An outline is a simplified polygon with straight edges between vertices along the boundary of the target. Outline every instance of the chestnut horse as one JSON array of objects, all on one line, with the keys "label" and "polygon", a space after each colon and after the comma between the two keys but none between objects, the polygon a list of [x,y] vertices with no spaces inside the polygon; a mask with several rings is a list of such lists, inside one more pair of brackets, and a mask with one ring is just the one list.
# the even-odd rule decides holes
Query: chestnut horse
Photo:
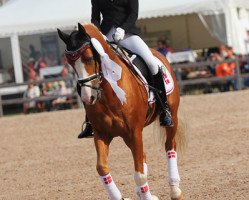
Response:
[{"label": "chestnut horse", "polygon": [[[156,120],[159,113],[158,107],[154,103],[153,111],[147,116],[148,104],[148,92],[144,84],[131,70],[128,63],[118,55],[95,26],[91,24],[82,25],[78,23],[78,30],[75,30],[69,35],[63,32],[58,29],[58,33],[61,39],[65,42],[66,46],[65,53],[68,61],[74,69],[78,77],[78,83],[81,88],[81,98],[84,104],[87,116],[92,125],[94,132],[94,139],[97,155],[97,163],[96,167],[99,174],[110,199],[115,200],[123,199],[121,194],[114,182],[110,173],[110,169],[108,163],[108,158],[109,146],[114,137],[121,136],[125,143],[130,149],[133,155],[135,171],[134,179],[137,187],[136,190],[140,199],[144,200],[159,199],[150,193],[147,180],[147,171],[146,158],[143,147],[142,132],[144,127]],[[168,62],[161,54],[154,50],[150,51],[166,66],[172,77],[174,82],[174,91],[168,97],[168,101],[173,118],[174,126],[167,128],[163,128],[164,133],[167,137],[165,144],[166,158],[168,162],[168,177],[171,199],[184,199],[179,186],[180,179],[177,165],[176,138],[184,139],[184,134],[179,132],[178,113],[178,108],[180,100],[179,92],[175,76]]]}]

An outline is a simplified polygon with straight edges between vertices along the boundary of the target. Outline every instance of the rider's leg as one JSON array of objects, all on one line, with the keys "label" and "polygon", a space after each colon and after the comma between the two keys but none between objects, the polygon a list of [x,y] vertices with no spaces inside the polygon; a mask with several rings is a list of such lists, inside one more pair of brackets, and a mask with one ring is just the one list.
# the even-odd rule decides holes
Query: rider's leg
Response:
[{"label": "rider's leg", "polygon": [[[121,46],[126,48],[132,51],[142,57],[148,66],[152,74],[152,75],[156,75],[158,72],[158,64],[152,53],[147,45],[138,35],[126,34],[123,40],[122,39],[119,43]],[[112,35],[114,34],[116,29],[114,28],[112,28],[106,36],[107,37],[109,41],[113,41]]]},{"label": "rider's leg", "polygon": [[[82,130],[80,134],[78,136],[79,140],[81,138],[91,137],[93,136],[93,132],[91,124],[88,119],[87,114],[85,117],[85,122],[83,122],[82,126]],[[79,84],[77,84],[77,91],[79,96],[81,96],[81,86],[80,88]],[[86,124],[84,131],[83,129],[83,125]]]},{"label": "rider's leg", "polygon": [[[157,97],[157,101],[161,104],[158,106],[161,106],[160,123],[163,126],[171,127],[173,124],[171,113],[168,105],[165,87],[163,77],[162,71],[158,69],[160,69],[157,61],[153,55],[149,48],[146,44],[140,37],[136,35],[126,34],[126,35],[123,40],[120,41],[120,45],[132,51],[142,57],[148,66],[153,76],[155,85],[153,85],[161,91],[159,95],[160,96],[156,95]],[[107,35],[107,37],[109,41],[113,41],[112,37],[113,33],[114,35],[115,29],[111,29],[111,30]]]},{"label": "rider's leg", "polygon": [[[89,120],[88,119],[87,114],[85,117],[85,121],[82,125],[82,130],[80,134],[78,136],[79,140],[81,138],[91,137],[93,136],[93,132],[91,124]],[[83,125],[86,124],[84,130],[83,129]]]},{"label": "rider's leg", "polygon": [[171,127],[173,126],[173,122],[171,114],[168,103],[167,98],[164,81],[163,78],[163,74],[161,69],[159,69],[159,72],[155,75],[153,75],[154,86],[161,91],[159,92],[161,93],[156,93],[156,97],[157,101],[161,107],[160,120],[160,125],[162,126]]}]

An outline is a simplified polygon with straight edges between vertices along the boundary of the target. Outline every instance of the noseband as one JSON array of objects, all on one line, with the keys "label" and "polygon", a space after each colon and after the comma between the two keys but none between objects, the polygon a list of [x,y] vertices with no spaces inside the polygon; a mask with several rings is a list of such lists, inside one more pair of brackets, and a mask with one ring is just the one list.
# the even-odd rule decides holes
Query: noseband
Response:
[{"label": "noseband", "polygon": [[[70,63],[75,63],[75,61],[79,59],[83,54],[86,50],[92,46],[90,42],[86,42],[78,49],[74,51],[70,51],[66,49],[65,51],[65,55],[67,59]],[[78,79],[78,81],[77,82],[80,87],[90,87],[92,89],[99,91],[103,90],[102,89],[98,87],[91,86],[86,84],[87,83],[94,80],[98,79],[100,84],[102,81],[102,73],[96,73],[96,68],[95,70],[95,74],[92,75],[86,78],[82,79]]]},{"label": "noseband", "polygon": [[84,52],[85,51],[89,48],[90,48],[91,45],[90,42],[85,42],[87,43],[84,43],[81,47],[76,50],[72,51],[70,51],[66,49],[65,52],[66,57],[69,61],[74,62],[79,59]]}]

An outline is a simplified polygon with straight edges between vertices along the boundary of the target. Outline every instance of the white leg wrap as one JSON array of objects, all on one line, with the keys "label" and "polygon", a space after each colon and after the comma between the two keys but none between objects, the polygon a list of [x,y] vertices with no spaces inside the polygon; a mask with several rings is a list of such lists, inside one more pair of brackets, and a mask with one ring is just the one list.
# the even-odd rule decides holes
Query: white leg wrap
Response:
[{"label": "white leg wrap", "polygon": [[139,172],[135,172],[134,178],[135,180],[136,186],[137,184],[136,191],[137,195],[139,196],[141,200],[151,200],[153,199],[151,194],[149,188],[147,180],[147,171],[148,173],[147,165],[148,164],[144,163],[144,174],[142,174]]},{"label": "white leg wrap", "polygon": [[173,150],[171,150],[166,152],[167,156],[168,166],[168,177],[169,185],[174,186],[178,186],[179,188],[180,178],[177,165],[177,152]]},{"label": "white leg wrap", "polygon": [[146,163],[143,163],[144,171],[144,173],[147,177],[148,173],[148,167]]},{"label": "white leg wrap", "polygon": [[153,199],[149,189],[149,187],[147,181],[144,185],[140,186],[139,187],[139,195],[141,200],[151,200]]},{"label": "white leg wrap", "polygon": [[110,199],[111,200],[121,200],[122,196],[121,193],[114,182],[110,173],[109,174],[105,176],[101,176],[101,179],[104,186],[107,192]]},{"label": "white leg wrap", "polygon": [[[148,172],[148,167],[146,163],[143,163],[144,172],[144,176],[145,174],[147,178]],[[138,186],[137,185],[135,191],[138,196],[140,196],[139,191],[140,193],[140,187]]]}]

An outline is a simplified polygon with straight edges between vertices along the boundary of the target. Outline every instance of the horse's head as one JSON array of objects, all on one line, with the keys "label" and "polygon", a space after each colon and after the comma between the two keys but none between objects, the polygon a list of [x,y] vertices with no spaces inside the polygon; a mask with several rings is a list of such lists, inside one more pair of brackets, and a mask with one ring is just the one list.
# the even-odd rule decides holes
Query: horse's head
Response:
[{"label": "horse's head", "polygon": [[100,70],[97,53],[94,49],[91,44],[91,39],[87,33],[84,27],[80,24],[78,24],[78,30],[73,31],[70,35],[67,34],[58,29],[59,37],[63,40],[66,45],[65,54],[68,62],[74,69],[78,77],[78,83],[81,88],[81,98],[84,103],[89,104],[94,104],[98,98],[100,98],[101,93],[100,92],[100,78],[101,78],[100,74]]}]

